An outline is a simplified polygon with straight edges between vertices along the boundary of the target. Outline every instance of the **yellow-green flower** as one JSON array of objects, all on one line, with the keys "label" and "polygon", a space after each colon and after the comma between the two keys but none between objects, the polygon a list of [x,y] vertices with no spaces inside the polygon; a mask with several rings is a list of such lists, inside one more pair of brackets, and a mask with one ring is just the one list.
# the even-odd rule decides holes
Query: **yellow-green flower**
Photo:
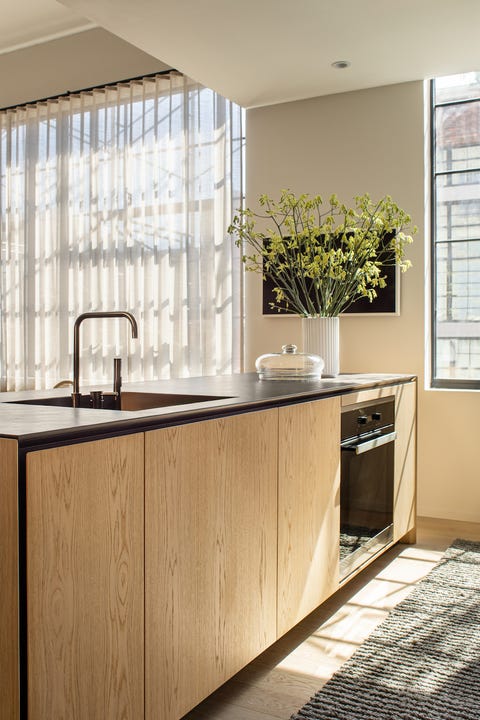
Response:
[{"label": "yellow-green flower", "polygon": [[[355,197],[355,206],[350,208],[340,202],[335,194],[331,195],[325,209],[321,196],[295,195],[290,190],[283,190],[278,203],[265,194],[258,199],[264,214],[256,213],[248,208],[239,210],[228,230],[235,235],[235,241],[244,251],[242,258],[247,270],[259,273],[273,282],[276,303],[271,306],[280,310],[287,308],[302,316],[334,316],[345,310],[360,297],[367,297],[370,302],[376,297],[376,289],[385,287],[384,267],[396,263],[404,273],[412,264],[405,256],[405,247],[413,241],[414,227],[409,235],[404,232],[411,225],[411,218],[388,195],[374,203],[368,193]],[[259,222],[263,231],[254,229]]]}]

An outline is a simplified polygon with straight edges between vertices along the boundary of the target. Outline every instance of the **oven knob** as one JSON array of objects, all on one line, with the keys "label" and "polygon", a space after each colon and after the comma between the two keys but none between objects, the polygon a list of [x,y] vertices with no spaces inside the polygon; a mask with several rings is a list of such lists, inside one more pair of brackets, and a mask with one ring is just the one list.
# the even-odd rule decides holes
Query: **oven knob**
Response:
[{"label": "oven knob", "polygon": [[372,413],[372,420],[376,421],[380,421],[382,418],[382,416],[380,412],[376,412]]},{"label": "oven knob", "polygon": [[368,420],[368,417],[364,415],[365,416],[360,416],[357,418],[357,422],[359,425],[363,425],[367,424]]}]

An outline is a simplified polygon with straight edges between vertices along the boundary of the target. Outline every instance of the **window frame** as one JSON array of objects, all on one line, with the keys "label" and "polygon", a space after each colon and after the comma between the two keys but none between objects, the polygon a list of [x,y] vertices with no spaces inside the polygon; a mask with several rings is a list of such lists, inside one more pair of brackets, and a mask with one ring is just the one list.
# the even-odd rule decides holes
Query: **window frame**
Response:
[{"label": "window frame", "polygon": [[467,390],[480,390],[480,376],[476,379],[461,379],[440,378],[436,376],[437,360],[437,245],[436,239],[437,235],[437,177],[441,175],[450,175],[466,171],[436,172],[436,108],[469,104],[480,101],[480,97],[462,99],[437,103],[435,99],[435,78],[432,78],[429,83],[430,117],[430,224],[431,231],[430,244],[430,372],[430,386],[434,389]]}]

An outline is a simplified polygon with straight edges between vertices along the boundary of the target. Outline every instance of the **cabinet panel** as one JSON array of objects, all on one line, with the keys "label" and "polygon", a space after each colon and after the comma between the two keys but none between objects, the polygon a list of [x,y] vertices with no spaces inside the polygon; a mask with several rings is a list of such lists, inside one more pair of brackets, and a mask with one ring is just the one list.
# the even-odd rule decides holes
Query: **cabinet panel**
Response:
[{"label": "cabinet panel", "polygon": [[279,412],[279,465],[278,572],[278,636],[282,635],[318,606],[337,589],[339,580],[340,428],[340,398],[332,398],[281,408]]},{"label": "cabinet panel", "polygon": [[151,720],[175,720],[183,715],[272,643],[276,636],[276,571],[277,447],[278,413],[277,409],[146,432],[146,719]]},{"label": "cabinet panel", "polygon": [[19,716],[19,673],[18,602],[18,488],[17,468],[18,448],[16,440],[8,439],[0,439],[1,462],[0,467],[0,525],[1,531],[0,554],[0,720],[17,720]]},{"label": "cabinet panel", "polygon": [[144,654],[144,592],[143,571],[144,551],[143,434],[128,436],[33,452],[27,455],[27,583],[29,720],[119,720],[137,720],[143,716],[144,702],[143,680]]},{"label": "cabinet panel", "polygon": [[[397,438],[395,442],[395,471],[394,494],[394,542],[402,538],[410,543],[415,543],[416,505],[416,382],[395,386],[395,426],[397,433]],[[408,538],[403,537],[409,532]]]}]

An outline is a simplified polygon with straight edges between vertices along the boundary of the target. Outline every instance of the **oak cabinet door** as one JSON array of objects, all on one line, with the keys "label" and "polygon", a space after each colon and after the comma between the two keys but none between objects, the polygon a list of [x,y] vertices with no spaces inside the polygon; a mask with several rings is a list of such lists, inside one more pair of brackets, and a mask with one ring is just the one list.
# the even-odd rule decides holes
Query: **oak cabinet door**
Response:
[{"label": "oak cabinet door", "polygon": [[395,427],[398,436],[395,442],[394,513],[394,541],[403,540],[411,543],[415,542],[416,510],[416,381],[395,386]]},{"label": "oak cabinet door", "polygon": [[278,566],[278,636],[282,635],[318,606],[339,587],[339,570],[340,434],[340,399],[337,397],[279,408]]},{"label": "oak cabinet door", "polygon": [[183,715],[276,640],[277,448],[278,411],[274,409],[147,432],[145,443],[146,508],[146,719],[151,720],[175,720]]},{"label": "oak cabinet door", "polygon": [[27,509],[27,580],[29,720],[140,720],[144,711],[144,510],[143,433],[32,452],[27,455],[26,503]]}]

